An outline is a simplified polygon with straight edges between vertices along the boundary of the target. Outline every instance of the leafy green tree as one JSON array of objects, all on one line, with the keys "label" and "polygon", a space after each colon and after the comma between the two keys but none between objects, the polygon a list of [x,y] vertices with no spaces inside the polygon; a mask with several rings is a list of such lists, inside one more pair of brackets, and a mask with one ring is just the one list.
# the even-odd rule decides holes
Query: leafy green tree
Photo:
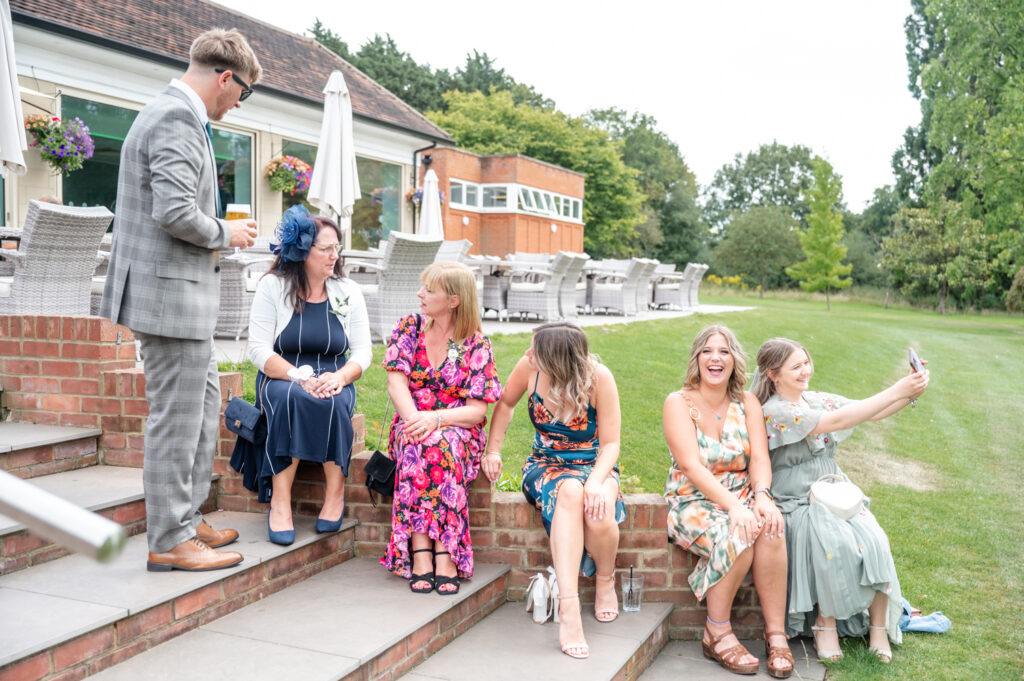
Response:
[{"label": "leafy green tree", "polygon": [[906,295],[938,295],[940,314],[944,314],[950,295],[970,295],[982,289],[988,274],[986,248],[990,239],[984,232],[981,222],[970,217],[962,205],[940,197],[932,206],[925,208],[904,208],[896,215],[896,226],[893,236],[886,238],[883,244],[885,266],[892,272],[896,283]]},{"label": "leafy green tree", "polygon": [[744,156],[737,154],[732,164],[725,165],[717,171],[711,184],[705,191],[704,211],[708,223],[716,230],[720,230],[729,220],[732,213],[741,213],[754,206],[782,206],[788,208],[794,217],[803,222],[808,210],[805,194],[811,183],[812,173],[812,154],[809,148],[801,145],[790,147],[774,142],[762,145],[759,149]]},{"label": "leafy green tree", "polygon": [[637,187],[636,172],[622,161],[618,144],[603,131],[589,126],[583,119],[570,117],[560,111],[538,109],[525,104],[516,104],[511,92],[492,90],[490,94],[451,91],[444,95],[448,110],[427,112],[427,116],[450,133],[460,147],[481,154],[519,153],[583,173],[587,179],[583,210],[585,226],[584,247],[595,258],[627,255],[634,240],[635,227],[644,222],[642,207],[643,196]]},{"label": "leafy green tree", "polygon": [[328,49],[332,51],[347,61],[353,64],[353,56],[350,52],[347,43],[341,39],[340,35],[336,34],[325,26],[317,17],[313,26],[310,30],[314,39]]},{"label": "leafy green tree", "polygon": [[[658,253],[667,240],[675,243],[685,235],[672,232],[687,232],[689,237],[698,236],[689,228],[695,224],[684,220],[680,222],[678,212],[673,213],[676,219],[666,219],[666,211],[675,210],[668,207],[670,194],[676,194],[675,200],[677,204],[685,193],[689,195],[688,202],[696,206],[697,194],[696,179],[686,164],[676,144],[657,128],[657,121],[652,117],[635,111],[631,116],[618,107],[589,111],[586,117],[588,123],[607,132],[612,139],[620,143],[623,162],[638,171],[637,179],[640,190],[645,196],[643,208],[647,220],[637,227],[635,245],[644,255],[661,257]],[[697,229],[702,233],[707,230]]]},{"label": "leafy green tree", "polygon": [[833,170],[829,163],[819,158],[812,160],[813,172],[813,182],[808,192],[807,200],[809,211],[807,218],[808,228],[799,234],[799,240],[806,260],[785,269],[788,275],[799,281],[800,287],[809,292],[825,290],[827,307],[830,311],[830,290],[849,287],[853,281],[845,276],[851,272],[851,265],[841,265],[848,249],[842,242],[844,234],[842,215],[838,210],[841,206],[842,183],[840,178]]},{"label": "leafy green tree", "polygon": [[712,260],[708,243],[709,230],[697,201],[696,185],[683,182],[674,185],[661,205],[658,209],[659,225],[663,240],[655,252],[655,256],[661,261],[667,263],[675,263],[680,270],[688,263],[707,263]]},{"label": "leafy green tree", "polygon": [[786,268],[797,262],[800,245],[797,235],[798,224],[786,207],[772,206],[756,206],[743,213],[736,214],[726,226],[724,237],[714,251],[715,270],[725,274],[739,274],[749,281],[758,283],[759,293],[762,298],[771,281],[778,278]]}]

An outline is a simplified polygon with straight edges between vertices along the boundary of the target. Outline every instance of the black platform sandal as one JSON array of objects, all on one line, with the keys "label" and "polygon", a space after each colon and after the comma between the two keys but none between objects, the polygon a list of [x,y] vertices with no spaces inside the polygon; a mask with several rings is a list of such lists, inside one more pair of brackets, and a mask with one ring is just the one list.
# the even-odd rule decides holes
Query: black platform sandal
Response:
[{"label": "black platform sandal", "polygon": [[[453,595],[458,594],[460,587],[460,581],[457,575],[453,577],[435,574],[434,577],[434,583],[436,591],[441,595]],[[434,552],[435,560],[435,571],[436,569],[436,556],[441,555],[451,555],[447,550],[440,552]],[[441,589],[442,586],[454,586],[454,589],[444,590]]]},{"label": "black platform sandal", "polygon": [[[435,574],[433,571],[421,574],[412,574],[410,579],[409,586],[410,590],[414,593],[422,593],[424,594],[432,592],[435,588]],[[423,552],[427,552],[434,553],[431,548],[412,549],[411,554],[415,554]],[[417,587],[416,584],[421,582],[427,582],[426,587],[421,586]]]}]

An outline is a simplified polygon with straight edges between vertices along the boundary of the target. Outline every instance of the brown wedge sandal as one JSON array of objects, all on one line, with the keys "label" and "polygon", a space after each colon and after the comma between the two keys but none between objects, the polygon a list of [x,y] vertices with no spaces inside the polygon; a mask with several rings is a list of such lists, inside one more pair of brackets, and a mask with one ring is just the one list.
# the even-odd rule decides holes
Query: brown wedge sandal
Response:
[{"label": "brown wedge sandal", "polygon": [[705,634],[710,638],[710,642],[702,639],[702,647],[705,658],[713,660],[725,669],[733,673],[744,675],[751,675],[756,674],[759,668],[759,662],[747,664],[740,664],[736,661],[750,653],[743,645],[739,643],[722,651],[717,651],[716,647],[720,641],[731,634],[731,630],[718,636],[713,635],[705,626]]},{"label": "brown wedge sandal", "polygon": [[[788,638],[784,632],[780,631],[769,631],[765,630],[764,632],[767,661],[766,663],[768,674],[775,678],[789,678],[793,673],[795,662],[791,651],[788,647],[772,646],[770,643],[770,637],[775,636],[782,636]],[[783,659],[789,663],[789,669],[773,667],[773,664],[777,659]]]}]

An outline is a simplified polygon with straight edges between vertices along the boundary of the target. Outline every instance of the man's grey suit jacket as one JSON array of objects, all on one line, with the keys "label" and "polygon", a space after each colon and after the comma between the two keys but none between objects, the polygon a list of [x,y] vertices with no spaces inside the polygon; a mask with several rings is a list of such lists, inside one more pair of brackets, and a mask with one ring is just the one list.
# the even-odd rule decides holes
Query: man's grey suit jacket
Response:
[{"label": "man's grey suit jacket", "polygon": [[99,314],[135,331],[167,337],[198,340],[213,337],[220,297],[219,250],[228,248],[231,234],[224,221],[214,218],[216,202],[216,175],[205,130],[184,92],[170,86],[138,114],[122,146],[111,256]]}]

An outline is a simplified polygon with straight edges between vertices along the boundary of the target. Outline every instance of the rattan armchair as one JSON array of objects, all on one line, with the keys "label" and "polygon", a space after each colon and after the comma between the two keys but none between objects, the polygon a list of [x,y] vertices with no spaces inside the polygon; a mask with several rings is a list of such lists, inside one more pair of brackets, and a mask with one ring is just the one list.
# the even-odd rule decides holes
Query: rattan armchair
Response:
[{"label": "rattan armchair", "polygon": [[559,303],[562,281],[570,265],[575,259],[574,255],[560,251],[548,267],[538,263],[534,265],[514,265],[510,273],[507,307],[509,315],[518,314],[523,318],[530,314],[536,315],[542,320],[556,320],[561,317]]},{"label": "rattan armchair", "polygon": [[0,249],[0,255],[14,264],[12,275],[0,278],[0,314],[88,315],[90,311],[90,296],[93,274],[98,262],[98,251],[103,235],[113,219],[113,214],[105,207],[77,207],[45,203],[33,200],[29,204],[24,228],[20,230],[5,229],[2,238],[21,240],[17,249]]},{"label": "rattan armchair", "polygon": [[390,338],[396,321],[404,315],[416,312],[419,308],[419,301],[416,294],[421,285],[420,277],[424,269],[434,262],[442,241],[439,239],[392,231],[384,247],[384,256],[378,264],[352,259],[346,260],[344,268],[347,275],[357,268],[371,276],[371,282],[361,277],[359,283],[367,305],[371,334],[384,342]]},{"label": "rattan armchair", "polygon": [[638,313],[637,300],[642,275],[648,266],[643,259],[633,258],[627,264],[624,271],[602,272],[596,274],[592,287],[591,305],[594,310],[601,309],[608,311],[615,310],[627,316],[633,316]]},{"label": "rattan armchair", "polygon": [[258,254],[254,255],[243,252],[221,255],[220,262],[220,300],[217,320],[214,335],[220,337],[233,337],[236,341],[248,333],[250,314],[257,284],[260,277],[267,272],[274,261],[273,257]]},{"label": "rattan armchair", "polygon": [[582,271],[590,256],[583,253],[568,253],[571,260],[563,276],[559,296],[559,306],[561,318],[570,320],[578,318],[578,307],[585,307],[587,283]]},{"label": "rattan armchair", "polygon": [[685,309],[689,306],[688,295],[688,280],[693,268],[693,264],[688,264],[683,272],[677,272],[675,264],[661,264],[656,269],[654,279],[654,306],[658,308],[668,307],[672,308]]}]

